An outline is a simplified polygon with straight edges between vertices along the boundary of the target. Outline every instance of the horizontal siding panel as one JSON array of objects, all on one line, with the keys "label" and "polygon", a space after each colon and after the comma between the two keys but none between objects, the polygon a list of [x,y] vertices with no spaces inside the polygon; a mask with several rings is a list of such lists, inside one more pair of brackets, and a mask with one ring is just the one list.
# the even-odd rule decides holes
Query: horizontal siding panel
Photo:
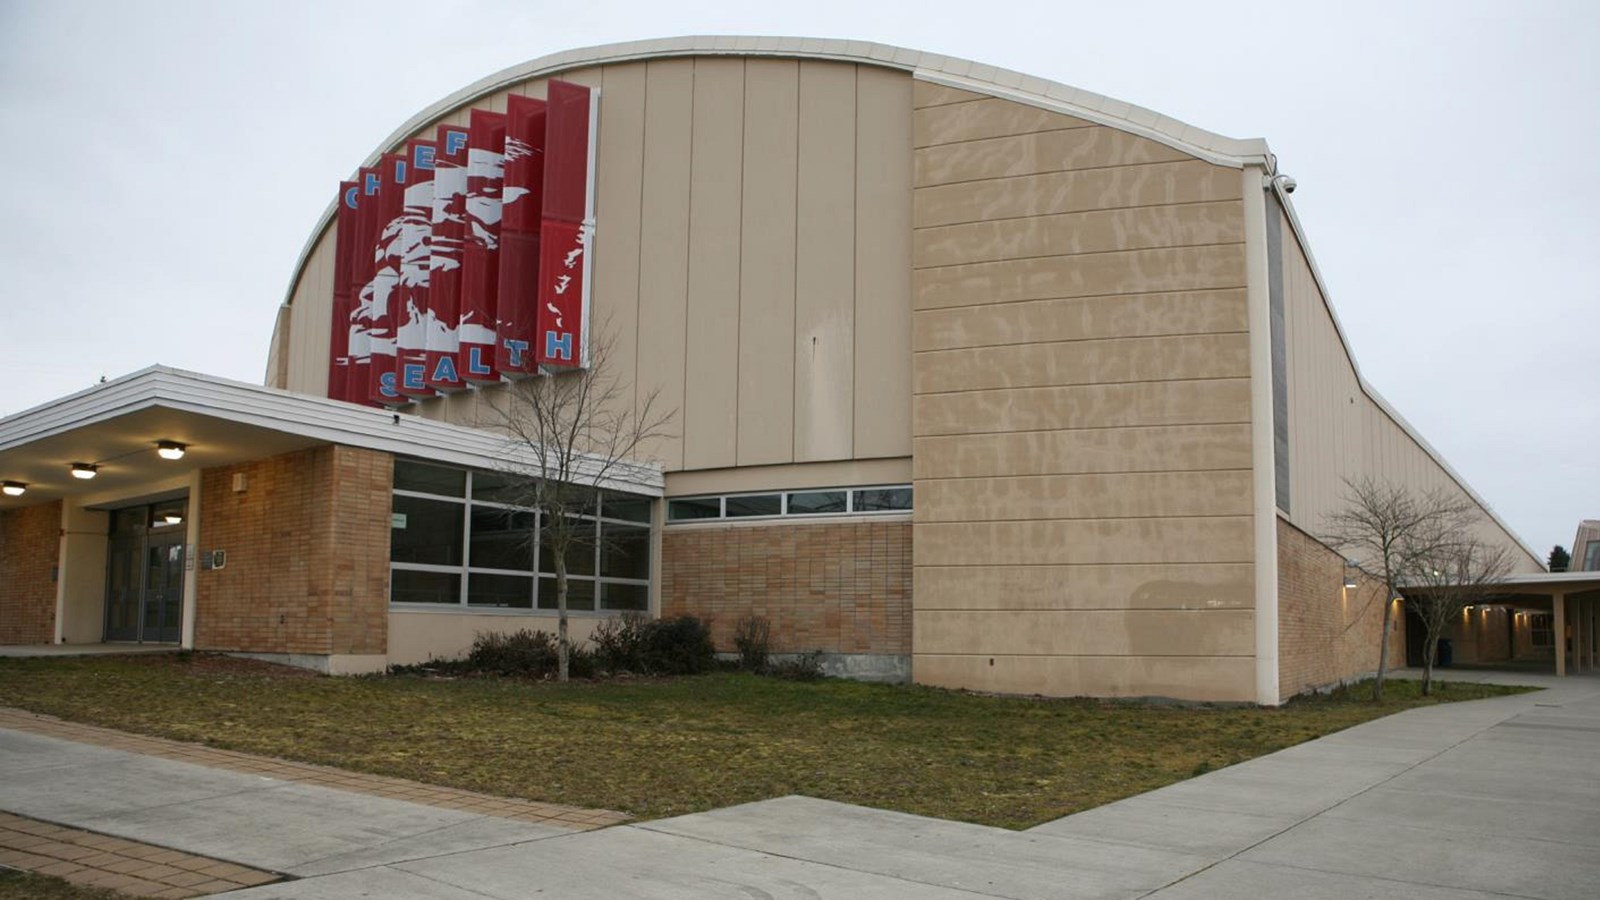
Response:
[{"label": "horizontal siding panel", "polygon": [[922,108],[987,99],[987,95],[919,80],[913,80],[913,106],[918,109]]},{"label": "horizontal siding panel", "polygon": [[914,267],[927,268],[1025,258],[1146,249],[1236,243],[1244,241],[1242,208],[1238,200],[1207,203],[1108,210],[982,222],[920,229],[915,234]]},{"label": "horizontal siding panel", "polygon": [[915,518],[919,523],[1062,519],[1238,516],[1251,514],[1251,474],[1248,470],[985,477],[944,480],[924,479],[917,484]]},{"label": "horizontal siding panel", "polygon": [[1092,427],[1107,428],[1156,425],[1241,423],[1249,421],[1249,386],[1247,378],[1225,380],[1031,388],[917,396],[912,403],[917,436],[1015,431],[1037,431]]},{"label": "horizontal siding panel", "polygon": [[918,609],[913,618],[912,645],[921,654],[994,653],[1055,656],[1193,656],[1202,657],[1251,656],[1254,651],[1254,610],[991,610],[975,611]]},{"label": "horizontal siding panel", "polygon": [[1190,160],[1192,156],[1157,142],[1114,128],[1099,126],[1001,137],[918,149],[914,158],[915,185],[919,187],[1049,172]]},{"label": "horizontal siding panel", "polygon": [[1244,283],[1244,243],[1213,246],[1158,249],[984,263],[915,271],[912,279],[916,310],[1072,297],[1242,287]]},{"label": "horizontal siding panel", "polygon": [[912,659],[915,681],[929,686],[1013,694],[1068,696],[1156,697],[1201,701],[1246,702],[1255,701],[1253,657],[1137,657],[1115,656],[1089,657],[990,655],[943,655],[916,653]]},{"label": "horizontal siding panel", "polygon": [[915,571],[913,593],[916,611],[946,609],[980,610],[993,609],[1253,609],[1253,565],[1246,563],[1223,564],[1156,565],[988,566],[921,568]]},{"label": "horizontal siding panel", "polygon": [[1234,200],[1242,198],[1242,184],[1238,171],[1199,161],[1182,162],[1055,173],[919,188],[914,191],[913,224],[919,228],[988,220],[1120,208]]},{"label": "horizontal siding panel", "polygon": [[1233,424],[1043,431],[1018,433],[920,437],[915,440],[913,463],[918,484],[927,479],[967,476],[995,476],[1113,472],[1244,469],[1251,467],[1250,425]]},{"label": "horizontal siding panel", "polygon": [[996,98],[983,98],[972,101],[918,109],[913,114],[913,146],[921,147],[1009,135],[1072,128],[1091,128],[1095,123],[1036,107]]},{"label": "horizontal siding panel", "polygon": [[968,307],[917,311],[913,316],[914,348],[919,351],[1123,337],[1232,332],[1247,331],[1247,300],[1243,289],[1053,299],[1020,302],[993,307]]},{"label": "horizontal siding panel", "polygon": [[915,523],[913,538],[914,565],[919,566],[1115,564],[1122,563],[1244,563],[1253,561],[1251,520],[1249,516],[1225,518],[1174,518],[1152,519],[1029,521],[973,523]]},{"label": "horizontal siding panel", "polygon": [[1243,378],[1249,375],[1249,335],[1237,333],[1078,341],[926,352],[919,355],[916,370],[916,390],[920,394],[991,389],[1185,379]]}]

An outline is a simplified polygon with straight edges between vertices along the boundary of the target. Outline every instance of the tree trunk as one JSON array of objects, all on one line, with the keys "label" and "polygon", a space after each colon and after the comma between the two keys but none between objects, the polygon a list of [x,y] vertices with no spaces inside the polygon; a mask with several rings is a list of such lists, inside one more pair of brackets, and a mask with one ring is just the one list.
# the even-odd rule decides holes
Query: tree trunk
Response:
[{"label": "tree trunk", "polygon": [[558,664],[558,681],[563,683],[569,681],[568,603],[568,583],[565,559],[565,553],[555,554],[558,618],[558,640],[557,644]]},{"label": "tree trunk", "polygon": [[1424,676],[1421,691],[1423,696],[1431,695],[1432,676],[1437,654],[1438,638],[1434,630],[1429,629],[1425,640],[1426,644],[1424,648]]},{"label": "tree trunk", "polygon": [[1373,696],[1374,701],[1381,701],[1383,697],[1383,690],[1388,662],[1390,631],[1392,626],[1393,592],[1386,583],[1382,606],[1383,606],[1382,629],[1380,635],[1380,649],[1377,673],[1374,681]]}]

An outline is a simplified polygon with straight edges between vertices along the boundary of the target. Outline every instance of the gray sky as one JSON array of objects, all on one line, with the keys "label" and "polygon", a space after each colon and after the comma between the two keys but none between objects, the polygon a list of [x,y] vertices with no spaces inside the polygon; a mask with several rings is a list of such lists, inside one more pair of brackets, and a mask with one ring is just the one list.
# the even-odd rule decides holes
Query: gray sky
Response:
[{"label": "gray sky", "polygon": [[446,94],[501,69],[560,49],[697,32],[860,38],[974,59],[1107,94],[1231,137],[1265,137],[1300,188],[1293,197],[1363,373],[1539,553],[1570,542],[1580,517],[1600,517],[1600,404],[1595,365],[1600,302],[1600,4],[1585,2],[1308,4],[1304,11],[1186,2],[845,2],[759,3],[561,2],[99,2],[0,0],[0,141],[13,160],[0,227],[0,377],[10,383],[0,402],[4,416],[156,362],[259,383],[276,310],[303,242],[342,179],[403,120]]}]

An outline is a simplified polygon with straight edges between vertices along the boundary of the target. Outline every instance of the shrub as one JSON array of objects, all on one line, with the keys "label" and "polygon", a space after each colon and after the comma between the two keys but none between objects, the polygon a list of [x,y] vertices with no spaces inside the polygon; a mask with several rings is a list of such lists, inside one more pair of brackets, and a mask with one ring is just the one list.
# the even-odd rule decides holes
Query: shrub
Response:
[{"label": "shrub", "polygon": [[[512,633],[479,632],[462,666],[466,670],[477,673],[540,678],[554,677],[558,670],[558,642],[556,637],[546,632],[521,629]],[[581,647],[568,644],[569,676],[574,677],[592,677],[595,669],[595,656]]]},{"label": "shrub", "polygon": [[603,672],[644,672],[643,653],[647,620],[638,613],[627,613],[618,618],[608,619],[600,623],[591,635],[596,665]]},{"label": "shrub", "polygon": [[821,650],[812,650],[772,664],[766,670],[768,675],[785,680],[808,682],[821,680],[824,676],[821,664]]},{"label": "shrub", "polygon": [[715,665],[715,650],[708,625],[694,616],[686,615],[644,623],[642,652],[645,671],[650,674],[699,674],[712,670]]},{"label": "shrub", "polygon": [[766,618],[754,615],[746,615],[736,623],[734,641],[739,657],[739,666],[741,670],[759,673],[767,667],[769,654],[770,634],[770,623]]}]

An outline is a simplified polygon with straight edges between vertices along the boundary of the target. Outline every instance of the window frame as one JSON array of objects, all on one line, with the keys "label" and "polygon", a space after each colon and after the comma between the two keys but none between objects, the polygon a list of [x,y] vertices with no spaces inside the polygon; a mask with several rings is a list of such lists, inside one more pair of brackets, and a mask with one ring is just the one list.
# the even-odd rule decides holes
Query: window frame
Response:
[{"label": "window frame", "polygon": [[[911,515],[914,509],[914,489],[911,483],[832,486],[739,491],[716,494],[701,494],[667,497],[664,521],[664,527],[677,527],[711,523],[773,522],[788,519],[826,519],[848,517],[891,517]],[[904,490],[912,494],[912,506],[905,509],[858,509],[856,498],[858,491]],[[790,510],[790,495],[811,493],[841,493],[845,495],[846,507],[843,511],[815,512]],[[765,497],[777,495],[780,501],[778,513],[762,515],[728,515],[728,500],[744,497]],[[688,501],[715,501],[719,513],[715,516],[684,518],[673,518],[673,503]]]}]

